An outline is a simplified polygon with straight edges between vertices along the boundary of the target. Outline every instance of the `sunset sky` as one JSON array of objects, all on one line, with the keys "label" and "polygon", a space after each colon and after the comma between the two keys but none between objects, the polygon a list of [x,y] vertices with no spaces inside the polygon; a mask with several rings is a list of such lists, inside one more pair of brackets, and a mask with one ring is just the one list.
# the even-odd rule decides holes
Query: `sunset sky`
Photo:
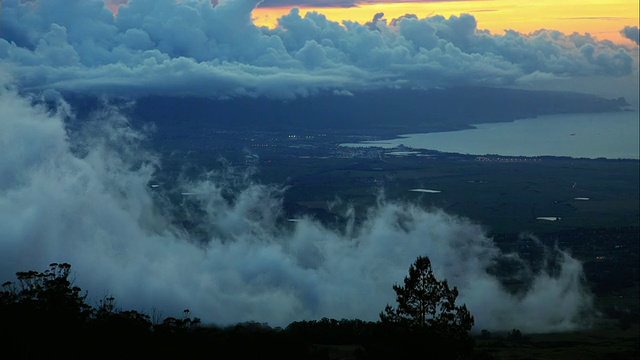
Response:
[{"label": "sunset sky", "polygon": [[[472,14],[477,20],[479,29],[485,29],[500,35],[505,29],[511,29],[525,34],[539,29],[558,30],[569,34],[574,32],[590,34],[600,39],[607,39],[618,42],[626,43],[630,41],[620,35],[620,30],[626,26],[638,26],[638,0],[593,0],[589,1],[567,0],[562,1],[554,0],[525,1],[507,0],[445,1],[403,1],[399,2],[379,1],[334,1],[310,0],[306,1],[284,0],[266,0],[253,12],[256,25],[274,26],[278,18],[289,12],[292,7],[299,7],[302,16],[307,12],[316,11],[335,21],[353,21],[363,23],[371,20],[376,13],[384,13],[386,19],[391,20],[406,14],[415,14],[420,18],[441,15],[448,18],[452,15],[458,16],[463,13]],[[351,7],[339,6],[352,3]]]},{"label": "sunset sky", "polygon": [[[172,94],[218,97],[237,96],[260,96],[290,98],[332,91],[347,93],[380,88],[428,88],[453,85],[522,86],[557,89],[561,80],[562,89],[601,92],[603,88],[613,90],[605,96],[626,96],[621,90],[637,88],[638,38],[638,3],[632,0],[588,1],[472,1],[390,2],[341,0],[141,0],[37,1],[3,0],[0,16],[0,57],[5,68],[19,86],[32,90],[41,89],[99,94],[110,93],[132,96]],[[637,90],[628,98],[633,102]]]}]

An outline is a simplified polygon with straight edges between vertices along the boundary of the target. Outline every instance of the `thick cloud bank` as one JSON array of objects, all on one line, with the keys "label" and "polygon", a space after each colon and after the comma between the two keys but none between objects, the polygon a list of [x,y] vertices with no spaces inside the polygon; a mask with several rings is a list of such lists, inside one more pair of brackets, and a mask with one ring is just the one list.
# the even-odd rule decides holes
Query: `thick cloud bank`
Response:
[{"label": "thick cloud bank", "polygon": [[[502,253],[477,224],[438,210],[426,210],[410,204],[384,201],[364,215],[364,223],[350,223],[337,230],[310,219],[294,222],[283,220],[281,204],[282,188],[252,183],[251,179],[212,173],[178,183],[176,191],[198,208],[198,213],[162,195],[162,186],[152,187],[155,174],[162,170],[161,161],[143,148],[144,135],[131,130],[126,119],[108,107],[82,127],[69,130],[66,119],[74,115],[62,104],[53,112],[4,85],[0,89],[0,205],[0,278],[13,281],[15,271],[45,270],[50,262],[69,262],[76,274],[75,284],[88,291],[92,300],[113,294],[121,307],[146,312],[158,311],[164,316],[179,316],[185,308],[207,323],[225,324],[246,321],[266,322],[273,326],[284,326],[293,321],[327,318],[376,320],[386,304],[396,303],[392,285],[401,282],[418,255],[430,256],[437,278],[445,278],[460,289],[460,301],[467,304],[476,319],[476,329],[509,330],[515,327],[527,332],[569,330],[581,325],[592,301],[582,283],[582,265],[567,254],[550,248],[547,263],[530,266],[516,256]],[[528,279],[528,290],[512,295],[490,271],[499,262],[510,264],[513,276]],[[197,218],[204,240],[181,228],[171,214]]]},{"label": "thick cloud bank", "polygon": [[549,79],[576,76],[619,76],[631,74],[637,61],[637,52],[609,41],[600,41],[588,34],[567,34],[545,29],[527,35],[510,30],[498,36],[478,28],[476,18],[466,14],[446,18],[439,16],[423,18],[410,15],[387,21],[381,13],[365,24],[351,22],[337,23],[318,13],[310,13],[302,17],[296,8],[280,19],[274,30],[253,25],[251,15],[260,0],[224,0],[213,6],[209,1],[130,0],[126,6],[120,6],[116,17],[100,0],[63,0],[34,1],[6,0],[2,2],[0,56],[22,89],[52,89],[90,94],[126,95],[192,95],[216,97],[243,96],[265,96],[288,98],[326,91],[352,92],[363,89],[409,87],[427,88],[451,85],[511,85],[534,79]]}]

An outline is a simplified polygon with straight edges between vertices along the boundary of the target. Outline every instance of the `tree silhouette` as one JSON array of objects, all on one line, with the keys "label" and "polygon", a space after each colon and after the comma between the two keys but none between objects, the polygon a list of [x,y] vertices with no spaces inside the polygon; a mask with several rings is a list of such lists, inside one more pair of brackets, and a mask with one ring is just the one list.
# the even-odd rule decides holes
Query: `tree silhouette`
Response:
[{"label": "tree silhouette", "polygon": [[474,324],[474,318],[467,309],[466,305],[456,306],[455,302],[459,292],[456,287],[450,288],[446,280],[441,281],[437,280],[431,267],[431,262],[427,256],[419,256],[409,269],[409,274],[404,280],[404,286],[394,285],[393,288],[397,296],[397,308],[387,305],[380,315],[381,321],[385,323],[393,323],[403,325],[412,329],[432,330],[442,335],[457,337],[466,337]]},{"label": "tree silhouette", "polygon": [[[4,283],[0,288],[0,342],[7,353],[19,353],[21,358],[39,358],[50,357],[83,358],[87,356],[78,349],[100,349],[100,358],[191,357],[213,348],[225,353],[231,351],[243,359],[275,356],[282,359],[327,358],[332,346],[356,344],[351,353],[354,357],[371,359],[408,358],[426,348],[440,349],[429,358],[440,359],[462,359],[473,353],[473,344],[468,336],[455,337],[449,334],[466,335],[474,321],[465,307],[454,306],[458,289],[450,290],[446,282],[438,282],[433,275],[428,258],[418,258],[405,281],[405,286],[393,286],[398,295],[398,310],[388,306],[381,315],[383,322],[367,322],[347,319],[294,322],[285,328],[271,328],[265,323],[246,322],[227,327],[202,325],[199,318],[192,318],[189,309],[184,310],[182,319],[169,317],[154,325],[148,315],[132,310],[126,311],[117,306],[114,297],[106,295],[94,308],[85,303],[87,296],[70,278],[71,264],[53,262],[45,272],[29,271],[16,273],[18,281]],[[75,345],[72,353],[68,347],[69,340]],[[52,346],[33,346],[46,343]]]},{"label": "tree silhouette", "polygon": [[21,358],[39,358],[47,352],[51,353],[56,350],[41,344],[62,344],[71,339],[77,339],[83,335],[91,315],[92,309],[85,302],[86,296],[79,287],[74,286],[70,274],[71,265],[65,263],[51,263],[48,270],[42,272],[32,271],[16,272],[17,282],[5,282],[0,290],[0,337],[7,352],[18,351]]},{"label": "tree silhouette", "polygon": [[57,324],[62,321],[78,325],[84,322],[89,316],[92,309],[85,302],[86,294],[81,294],[82,290],[78,286],[73,286],[73,282],[69,278],[71,265],[66,263],[51,263],[49,269],[43,272],[29,271],[16,273],[18,284],[7,282],[3,284],[3,288],[0,292],[0,304],[11,310],[4,314],[10,317],[14,314],[21,316],[21,323],[25,320],[25,314],[32,315],[30,321],[45,322],[52,324]]}]

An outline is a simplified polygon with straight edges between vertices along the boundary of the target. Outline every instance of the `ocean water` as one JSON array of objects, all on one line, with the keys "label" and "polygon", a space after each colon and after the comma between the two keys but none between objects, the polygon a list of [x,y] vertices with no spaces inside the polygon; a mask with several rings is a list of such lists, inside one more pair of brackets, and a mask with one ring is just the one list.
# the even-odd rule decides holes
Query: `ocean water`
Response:
[{"label": "ocean water", "polygon": [[401,135],[398,139],[347,144],[341,145],[353,147],[373,146],[387,148],[391,148],[402,145],[416,149],[425,149],[472,155],[534,156],[564,156],[576,158],[640,159],[640,145],[639,114],[637,110],[611,113],[547,115],[504,123],[494,123],[476,124],[474,129],[447,132]]}]

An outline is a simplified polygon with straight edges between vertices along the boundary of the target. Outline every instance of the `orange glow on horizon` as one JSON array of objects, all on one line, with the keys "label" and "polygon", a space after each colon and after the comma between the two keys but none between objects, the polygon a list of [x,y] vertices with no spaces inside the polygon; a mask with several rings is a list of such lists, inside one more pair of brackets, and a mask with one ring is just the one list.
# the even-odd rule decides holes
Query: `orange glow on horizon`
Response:
[{"label": "orange glow on horizon", "polygon": [[[376,13],[385,13],[384,19],[391,20],[407,14],[414,14],[420,18],[441,15],[447,18],[467,13],[473,15],[478,23],[478,29],[487,30],[494,34],[501,34],[510,29],[526,34],[542,29],[557,30],[567,34],[575,33],[588,33],[600,40],[610,40],[617,43],[630,44],[631,42],[619,33],[626,26],[638,26],[639,18],[639,6],[637,0],[594,0],[590,1],[562,0],[517,1],[513,0],[488,0],[484,1],[463,1],[411,3],[389,3],[365,4],[350,8],[314,8],[298,7],[303,18],[307,12],[317,12],[326,16],[329,20],[338,22],[349,21],[364,23],[372,20]],[[258,8],[253,11],[254,23],[259,26],[273,27],[277,25],[277,19],[289,13],[292,7],[282,8]]]}]

